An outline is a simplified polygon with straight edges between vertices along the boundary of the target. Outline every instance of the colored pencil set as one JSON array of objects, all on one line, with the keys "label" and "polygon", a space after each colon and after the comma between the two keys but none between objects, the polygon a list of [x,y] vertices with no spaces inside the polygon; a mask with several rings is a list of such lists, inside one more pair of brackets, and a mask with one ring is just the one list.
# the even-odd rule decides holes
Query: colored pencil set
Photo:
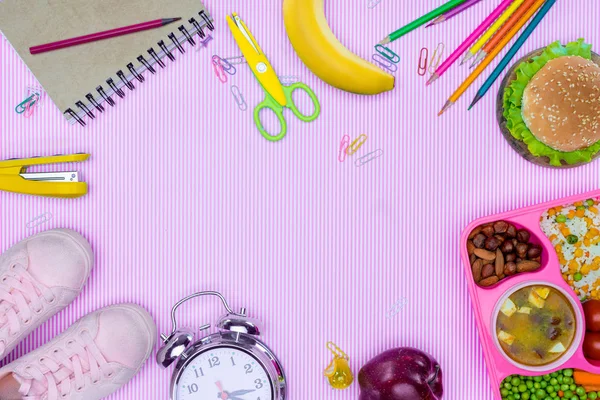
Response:
[{"label": "colored pencil set", "polygon": [[[438,115],[442,114],[458,101],[467,90],[529,21],[530,22],[515,42],[509,51],[479,90],[470,106],[469,110],[487,93],[513,58],[554,5],[557,0],[503,0],[496,8],[436,70],[426,84],[429,85],[439,78],[463,55],[461,65],[474,58],[471,68],[475,69],[450,97]],[[452,18],[480,2],[482,0],[451,0],[438,8],[392,33],[379,43],[386,44],[398,39],[406,34],[431,21],[427,27],[442,23]]]}]

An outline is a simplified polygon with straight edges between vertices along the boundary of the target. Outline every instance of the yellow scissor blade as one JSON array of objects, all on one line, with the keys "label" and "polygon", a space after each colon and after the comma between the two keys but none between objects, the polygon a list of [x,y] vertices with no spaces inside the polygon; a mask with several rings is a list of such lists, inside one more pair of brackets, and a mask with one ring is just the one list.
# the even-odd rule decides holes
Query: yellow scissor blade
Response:
[{"label": "yellow scissor blade", "polygon": [[231,31],[250,68],[259,82],[268,93],[282,106],[287,106],[287,101],[282,86],[274,70],[250,31],[246,25],[235,12],[231,16],[227,16],[226,18]]}]

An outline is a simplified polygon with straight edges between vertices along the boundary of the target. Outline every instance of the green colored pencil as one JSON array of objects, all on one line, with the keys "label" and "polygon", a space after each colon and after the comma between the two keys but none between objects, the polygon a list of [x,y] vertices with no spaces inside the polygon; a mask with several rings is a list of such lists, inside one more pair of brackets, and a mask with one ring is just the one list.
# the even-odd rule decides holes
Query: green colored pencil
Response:
[{"label": "green colored pencil", "polygon": [[380,44],[384,45],[396,40],[401,37],[434,19],[449,11],[467,1],[468,0],[452,0],[434,10],[392,33],[380,42]]}]

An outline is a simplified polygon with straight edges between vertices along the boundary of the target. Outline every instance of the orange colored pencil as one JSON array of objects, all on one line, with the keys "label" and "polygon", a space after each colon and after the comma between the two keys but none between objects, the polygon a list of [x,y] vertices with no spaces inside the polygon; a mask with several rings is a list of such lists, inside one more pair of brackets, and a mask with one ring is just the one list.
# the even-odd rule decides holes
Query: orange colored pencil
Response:
[{"label": "orange colored pencil", "polygon": [[457,102],[458,100],[500,53],[516,35],[519,31],[540,8],[546,0],[535,0],[534,4],[514,26],[510,30],[501,40],[498,44],[486,57],[483,61],[459,87],[448,100],[438,115],[441,115]]},{"label": "orange colored pencil", "polygon": [[535,2],[535,0],[525,0],[524,2],[516,11],[485,45],[471,66],[472,68],[489,54],[498,44],[505,35],[509,32],[511,28],[515,26],[523,16],[532,6]]}]

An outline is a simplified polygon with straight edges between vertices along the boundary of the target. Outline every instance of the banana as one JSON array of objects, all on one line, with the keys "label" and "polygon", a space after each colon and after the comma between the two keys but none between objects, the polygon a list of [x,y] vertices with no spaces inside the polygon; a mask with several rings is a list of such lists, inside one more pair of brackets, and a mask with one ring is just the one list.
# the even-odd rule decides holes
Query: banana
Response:
[{"label": "banana", "polygon": [[283,5],[284,22],[289,39],[299,57],[310,70],[322,80],[339,89],[358,94],[371,95],[393,90],[395,83],[394,76],[386,73],[374,65],[359,57],[344,47],[334,35],[325,17],[324,6],[324,0],[284,0]]}]

